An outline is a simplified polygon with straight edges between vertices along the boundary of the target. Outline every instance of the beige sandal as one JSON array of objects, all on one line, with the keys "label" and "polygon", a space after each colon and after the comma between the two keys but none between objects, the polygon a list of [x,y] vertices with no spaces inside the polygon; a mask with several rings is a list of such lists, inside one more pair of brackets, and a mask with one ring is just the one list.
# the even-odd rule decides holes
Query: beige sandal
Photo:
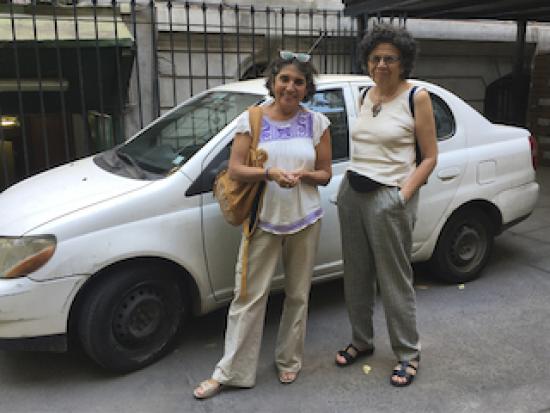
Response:
[{"label": "beige sandal", "polygon": [[212,397],[220,392],[223,386],[222,384],[217,381],[213,379],[209,379],[200,383],[198,387],[194,389],[193,394],[195,398],[200,399],[206,399]]},{"label": "beige sandal", "polygon": [[298,372],[279,372],[279,381],[283,384],[289,384],[293,383],[296,379],[298,375]]}]

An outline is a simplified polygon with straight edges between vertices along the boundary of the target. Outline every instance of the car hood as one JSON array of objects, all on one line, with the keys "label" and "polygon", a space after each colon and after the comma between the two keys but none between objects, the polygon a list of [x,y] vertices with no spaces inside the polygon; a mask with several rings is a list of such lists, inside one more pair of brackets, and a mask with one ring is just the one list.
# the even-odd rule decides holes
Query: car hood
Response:
[{"label": "car hood", "polygon": [[20,236],[45,223],[70,213],[118,196],[137,190],[150,184],[151,181],[126,178],[110,173],[100,168],[94,163],[93,158],[89,157],[81,160],[69,163],[34,176],[10,187],[0,194],[0,235]]}]

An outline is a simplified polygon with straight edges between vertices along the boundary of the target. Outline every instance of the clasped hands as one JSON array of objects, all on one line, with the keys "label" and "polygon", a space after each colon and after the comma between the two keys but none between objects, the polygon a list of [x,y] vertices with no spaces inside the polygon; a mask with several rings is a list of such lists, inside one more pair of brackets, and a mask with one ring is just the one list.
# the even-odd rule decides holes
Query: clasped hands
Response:
[{"label": "clasped hands", "polygon": [[295,186],[299,183],[301,179],[307,172],[305,170],[287,171],[280,168],[270,168],[268,172],[268,179],[276,182],[280,187],[285,188],[291,188]]}]

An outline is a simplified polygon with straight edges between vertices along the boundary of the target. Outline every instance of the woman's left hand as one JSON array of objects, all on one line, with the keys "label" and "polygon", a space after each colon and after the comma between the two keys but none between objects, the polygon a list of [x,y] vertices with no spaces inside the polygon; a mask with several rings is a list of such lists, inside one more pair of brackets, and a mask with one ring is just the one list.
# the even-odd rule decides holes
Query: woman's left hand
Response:
[{"label": "woman's left hand", "polygon": [[413,195],[413,193],[411,193],[404,188],[403,187],[399,189],[399,191],[403,199],[404,203],[407,203],[409,200]]}]

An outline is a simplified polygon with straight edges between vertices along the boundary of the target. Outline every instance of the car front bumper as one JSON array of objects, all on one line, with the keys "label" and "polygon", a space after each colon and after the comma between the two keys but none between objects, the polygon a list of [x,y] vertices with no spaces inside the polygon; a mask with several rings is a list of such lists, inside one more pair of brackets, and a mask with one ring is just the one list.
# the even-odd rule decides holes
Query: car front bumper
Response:
[{"label": "car front bumper", "polygon": [[0,279],[0,348],[7,349],[59,350],[66,347],[65,335],[67,330],[67,322],[70,306],[76,293],[87,277],[83,276],[73,276],[38,282],[26,277],[14,279]]}]

